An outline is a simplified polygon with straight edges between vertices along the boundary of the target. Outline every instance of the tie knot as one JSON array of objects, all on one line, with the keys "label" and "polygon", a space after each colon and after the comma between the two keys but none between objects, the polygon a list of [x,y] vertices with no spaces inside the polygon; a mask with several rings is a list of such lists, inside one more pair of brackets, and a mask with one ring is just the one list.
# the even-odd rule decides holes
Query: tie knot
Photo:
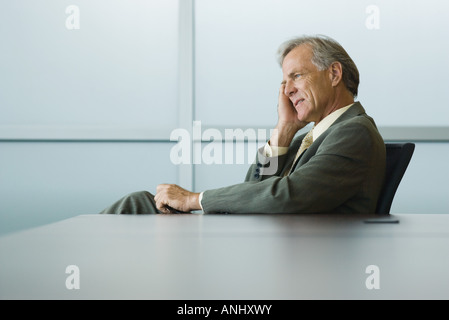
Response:
[{"label": "tie knot", "polygon": [[290,170],[285,172],[284,175],[286,175],[290,172],[291,172],[296,162],[299,157],[313,142],[313,127],[306,135],[303,139],[301,143],[300,147],[298,150],[294,160],[292,166]]},{"label": "tie knot", "polygon": [[309,147],[313,142],[313,127],[306,135],[303,140],[302,142],[302,146],[303,144],[305,148]]}]

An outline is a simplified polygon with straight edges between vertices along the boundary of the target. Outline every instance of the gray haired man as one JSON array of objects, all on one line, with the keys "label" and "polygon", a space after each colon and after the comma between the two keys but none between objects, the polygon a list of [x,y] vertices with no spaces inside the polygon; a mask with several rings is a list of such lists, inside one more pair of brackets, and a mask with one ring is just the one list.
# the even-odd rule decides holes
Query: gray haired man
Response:
[{"label": "gray haired man", "polygon": [[[124,197],[102,212],[116,214],[134,214],[202,211],[208,213],[375,213],[377,201],[383,184],[385,169],[385,144],[372,118],[367,115],[360,102],[354,102],[358,92],[359,75],[356,65],[341,45],[331,38],[324,36],[302,36],[283,43],[279,49],[279,62],[284,76],[279,91],[277,124],[267,144],[258,151],[256,160],[249,169],[244,182],[226,187],[208,190],[198,193],[188,191],[175,184],[160,184],[154,196],[146,191],[135,192]],[[313,122],[313,127],[310,131],[295,138],[298,131]]]}]

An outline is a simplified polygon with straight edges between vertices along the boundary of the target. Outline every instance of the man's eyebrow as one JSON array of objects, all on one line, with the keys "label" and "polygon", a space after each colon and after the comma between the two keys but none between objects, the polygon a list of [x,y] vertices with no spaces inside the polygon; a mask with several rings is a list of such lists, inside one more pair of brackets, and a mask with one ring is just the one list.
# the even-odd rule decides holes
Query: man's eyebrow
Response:
[{"label": "man's eyebrow", "polygon": [[[296,71],[296,70],[288,74],[288,78],[294,78],[295,74],[301,73],[300,71]],[[281,85],[284,84],[286,84],[286,80],[283,80],[281,83]]]}]

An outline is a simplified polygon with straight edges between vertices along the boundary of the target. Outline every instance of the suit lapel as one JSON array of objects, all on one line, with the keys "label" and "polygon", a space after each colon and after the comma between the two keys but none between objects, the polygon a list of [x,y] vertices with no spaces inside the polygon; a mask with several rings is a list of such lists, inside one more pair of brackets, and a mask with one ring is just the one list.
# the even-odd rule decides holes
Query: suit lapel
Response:
[{"label": "suit lapel", "polygon": [[[335,121],[318,139],[318,140],[313,143],[309,149],[313,147],[316,150],[323,139],[329,131],[330,128],[339,123],[360,115],[366,114],[365,110],[361,104],[360,102],[355,102],[353,106],[352,106],[338,118]],[[306,161],[301,161],[303,157],[306,153],[309,150],[305,150],[299,157],[293,165],[289,173],[290,174],[294,171],[297,165],[301,162],[301,164],[308,161],[308,159],[312,156],[308,156],[305,160]],[[315,142],[319,142],[316,145]]]}]

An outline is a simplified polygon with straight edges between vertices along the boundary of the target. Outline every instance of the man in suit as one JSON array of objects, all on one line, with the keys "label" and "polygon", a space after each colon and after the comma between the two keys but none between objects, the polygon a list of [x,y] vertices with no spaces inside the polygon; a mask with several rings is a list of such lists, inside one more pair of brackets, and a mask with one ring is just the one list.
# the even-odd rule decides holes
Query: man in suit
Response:
[{"label": "man in suit", "polygon": [[[372,118],[368,116],[360,103],[353,101],[358,94],[359,75],[356,65],[341,45],[331,38],[323,36],[304,36],[285,42],[279,49],[279,61],[283,73],[278,102],[278,122],[268,143],[258,151],[255,162],[251,166],[243,183],[197,193],[191,192],[173,184],[159,184],[155,197],[147,191],[136,192],[124,197],[101,213],[121,214],[188,212],[201,209],[205,213],[225,212],[230,213],[375,213],[377,201],[384,179],[386,154],[384,142]],[[295,138],[298,131],[310,123],[315,123],[310,131]]]}]

